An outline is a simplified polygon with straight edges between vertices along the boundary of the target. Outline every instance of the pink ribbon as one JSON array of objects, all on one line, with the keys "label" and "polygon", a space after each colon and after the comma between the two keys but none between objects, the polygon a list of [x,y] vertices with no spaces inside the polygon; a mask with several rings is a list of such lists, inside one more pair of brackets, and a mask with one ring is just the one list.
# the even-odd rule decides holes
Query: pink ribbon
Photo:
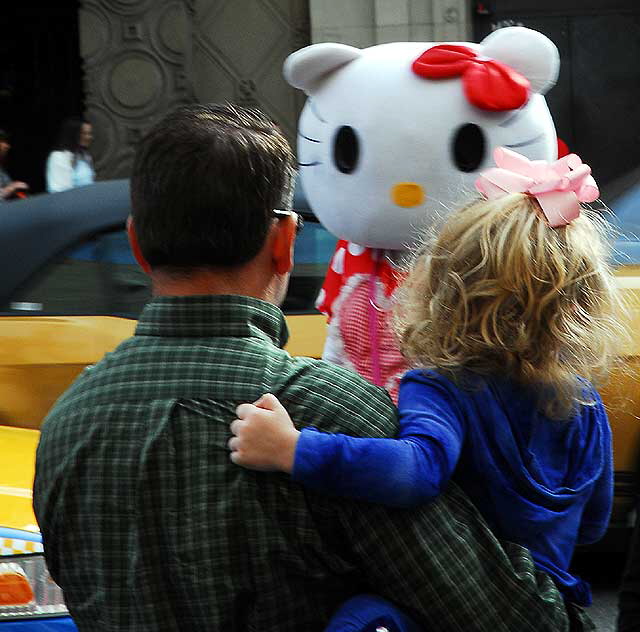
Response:
[{"label": "pink ribbon", "polygon": [[477,190],[488,199],[495,199],[511,193],[525,193],[534,197],[538,202],[550,226],[554,228],[566,225],[580,215],[580,202],[593,202],[599,197],[599,189],[591,174],[591,169],[575,154],[570,154],[552,163],[541,160],[531,161],[524,156],[508,149],[500,147],[494,150],[494,159],[497,166],[481,173],[475,183]]}]

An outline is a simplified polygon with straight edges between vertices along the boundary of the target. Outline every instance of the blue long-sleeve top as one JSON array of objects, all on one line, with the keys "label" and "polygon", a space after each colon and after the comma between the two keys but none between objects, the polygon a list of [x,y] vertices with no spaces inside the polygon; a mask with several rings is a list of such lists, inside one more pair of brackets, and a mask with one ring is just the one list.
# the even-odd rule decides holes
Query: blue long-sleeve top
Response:
[{"label": "blue long-sleeve top", "polygon": [[595,542],[606,532],[613,497],[611,433],[602,401],[593,387],[583,380],[583,393],[586,403],[569,420],[551,420],[541,412],[536,393],[505,378],[490,378],[461,386],[432,370],[413,370],[404,375],[399,392],[400,430],[396,439],[373,439],[321,433],[311,428],[303,429],[296,448],[292,478],[316,490],[404,508],[426,502],[437,496],[451,477],[465,490],[498,537],[528,547],[537,565],[552,576],[567,600],[586,606],[591,600],[589,585],[567,571],[576,544]]}]

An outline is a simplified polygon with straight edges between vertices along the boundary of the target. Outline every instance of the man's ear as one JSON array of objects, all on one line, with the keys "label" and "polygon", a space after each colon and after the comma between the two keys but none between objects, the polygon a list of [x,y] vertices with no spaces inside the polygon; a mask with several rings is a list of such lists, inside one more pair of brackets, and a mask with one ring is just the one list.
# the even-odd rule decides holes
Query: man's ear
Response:
[{"label": "man's ear", "polygon": [[296,235],[296,219],[293,215],[279,219],[276,221],[273,229],[275,233],[272,244],[272,257],[278,274],[284,274],[288,273],[292,270],[294,262],[294,246]]},{"label": "man's ear", "polygon": [[134,256],[138,264],[147,275],[151,275],[151,267],[143,255],[141,251],[132,218],[133,217],[129,216],[126,224],[128,239]]}]

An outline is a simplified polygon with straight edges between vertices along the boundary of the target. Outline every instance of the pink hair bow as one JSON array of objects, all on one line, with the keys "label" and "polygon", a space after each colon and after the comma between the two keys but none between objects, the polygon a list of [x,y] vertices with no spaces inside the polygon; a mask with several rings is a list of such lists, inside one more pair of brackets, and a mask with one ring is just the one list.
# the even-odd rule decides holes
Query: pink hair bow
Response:
[{"label": "pink hair bow", "polygon": [[494,159],[497,166],[481,173],[475,184],[479,192],[489,199],[495,199],[511,193],[525,193],[534,197],[540,205],[550,226],[554,228],[568,224],[580,214],[580,202],[592,202],[599,197],[599,189],[591,174],[591,169],[574,153],[550,163],[542,160],[531,161],[524,156],[500,146],[494,150]]}]

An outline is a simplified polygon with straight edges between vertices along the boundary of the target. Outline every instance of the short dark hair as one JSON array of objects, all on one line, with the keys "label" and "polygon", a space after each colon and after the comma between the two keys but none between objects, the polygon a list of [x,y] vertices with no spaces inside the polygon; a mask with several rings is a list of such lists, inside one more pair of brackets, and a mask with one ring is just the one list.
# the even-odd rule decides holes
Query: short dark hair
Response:
[{"label": "short dark hair", "polygon": [[141,252],[152,268],[164,267],[179,270],[196,267],[232,267],[244,264],[255,257],[264,244],[274,208],[289,208],[292,199],[295,165],[291,148],[277,125],[260,111],[231,104],[182,106],[169,114],[148,132],[137,147],[131,180],[132,216]]},{"label": "short dark hair", "polygon": [[65,118],[61,123],[55,147],[56,150],[65,151],[70,151],[76,153],[80,151],[80,136],[83,124],[88,123],[84,118],[76,116]]}]

